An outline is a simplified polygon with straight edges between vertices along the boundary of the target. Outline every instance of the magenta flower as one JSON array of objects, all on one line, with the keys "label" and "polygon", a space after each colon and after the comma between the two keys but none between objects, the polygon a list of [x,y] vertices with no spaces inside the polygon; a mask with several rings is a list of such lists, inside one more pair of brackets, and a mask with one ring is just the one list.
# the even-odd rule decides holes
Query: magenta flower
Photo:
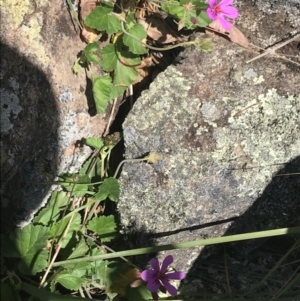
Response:
[{"label": "magenta flower", "polygon": [[170,284],[170,280],[181,280],[185,277],[185,273],[180,271],[172,272],[167,272],[168,267],[173,261],[173,255],[168,255],[163,261],[161,267],[157,258],[151,259],[151,263],[152,269],[148,269],[143,271],[141,274],[141,279],[147,282],[147,288],[150,292],[155,293],[160,287],[164,288],[173,296],[177,296],[177,290],[174,286]]},{"label": "magenta flower", "polygon": [[225,30],[230,30],[230,29],[232,25],[230,22],[225,19],[225,17],[233,19],[236,19],[239,15],[239,14],[236,8],[230,5],[235,1],[233,0],[220,0],[222,1],[216,0],[210,0],[208,1],[209,7],[207,10],[208,17],[213,20],[214,20],[218,19],[222,26]]}]

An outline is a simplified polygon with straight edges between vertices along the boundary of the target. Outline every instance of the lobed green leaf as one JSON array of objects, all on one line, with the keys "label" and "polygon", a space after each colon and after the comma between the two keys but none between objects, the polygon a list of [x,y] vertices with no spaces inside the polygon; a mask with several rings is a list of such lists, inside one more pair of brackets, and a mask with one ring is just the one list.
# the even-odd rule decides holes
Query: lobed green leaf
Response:
[{"label": "lobed green leaf", "polygon": [[[60,239],[65,230],[68,223],[71,217],[66,217],[55,224],[51,227],[50,232],[50,237],[54,239],[58,242]],[[79,229],[81,221],[81,217],[79,213],[75,213],[70,226],[67,234],[64,238],[63,242],[62,243],[62,248],[65,248],[71,239],[72,237]]]},{"label": "lobed green leaf", "polygon": [[60,215],[61,210],[67,205],[69,198],[64,191],[54,191],[51,196],[50,200],[46,207],[44,208],[34,217],[33,222],[35,224],[42,224],[46,226],[49,226],[57,221]]},{"label": "lobed green leaf", "polygon": [[83,51],[86,58],[89,62],[94,62],[92,63],[98,64],[100,61],[99,57],[93,53],[99,49],[99,44],[96,42],[92,42],[94,43],[89,43],[84,49]]},{"label": "lobed green leaf", "polygon": [[[142,41],[142,40],[146,38],[147,34],[145,28],[140,24],[134,24],[133,26],[127,29],[128,33],[129,33],[136,38],[136,39],[128,35],[124,33],[123,38],[123,42],[129,49],[132,53],[137,54],[144,54],[148,52],[147,48],[143,46]],[[137,38],[140,42],[136,40]]]},{"label": "lobed green leaf", "polygon": [[87,229],[96,233],[99,234],[102,242],[106,242],[111,240],[115,237],[116,225],[115,220],[113,215],[109,215],[111,216],[105,216],[95,217],[88,223],[87,228]]},{"label": "lobed green leaf", "polygon": [[94,98],[96,105],[96,109],[99,114],[104,113],[111,98],[112,87],[113,87],[112,81],[110,76],[108,75],[104,75],[106,76],[97,77],[93,79],[93,92]]},{"label": "lobed green leaf", "polygon": [[109,198],[111,200],[116,202],[119,198],[120,192],[120,185],[117,179],[113,178],[114,177],[110,177],[105,179],[99,189],[99,192],[94,195],[93,198],[101,201],[107,199],[105,198]]},{"label": "lobed green leaf", "polygon": [[112,14],[113,10],[113,4],[109,2],[102,2],[101,5],[96,7],[86,18],[84,22],[87,26],[97,30],[100,31],[105,31],[109,34],[113,34],[116,33],[121,30],[121,26],[120,22],[121,22],[116,16]]},{"label": "lobed green leaf", "polygon": [[99,150],[104,146],[104,143],[102,138],[89,137],[85,139],[84,138],[84,143],[89,146]]},{"label": "lobed green leaf", "polygon": [[78,290],[81,286],[86,280],[81,273],[78,273],[78,271],[71,274],[70,275],[67,271],[63,271],[57,276],[56,281],[57,282],[64,286],[66,288],[72,290]]},{"label": "lobed green leaf", "polygon": [[59,175],[59,179],[60,183],[58,183],[68,191],[72,193],[72,195],[78,197],[84,197],[89,190],[89,185],[88,185],[91,181],[91,180],[87,175],[77,174],[68,174],[67,173]]},{"label": "lobed green leaf", "polygon": [[49,228],[39,225],[35,225],[30,224],[21,229],[17,229],[11,232],[8,239],[2,241],[2,243],[6,244],[6,248],[0,248],[4,256],[9,257],[16,257],[21,259],[18,265],[18,268],[21,273],[27,275],[34,275],[38,272],[42,271],[47,265],[48,253],[50,252],[46,250],[47,240],[49,236]]}]

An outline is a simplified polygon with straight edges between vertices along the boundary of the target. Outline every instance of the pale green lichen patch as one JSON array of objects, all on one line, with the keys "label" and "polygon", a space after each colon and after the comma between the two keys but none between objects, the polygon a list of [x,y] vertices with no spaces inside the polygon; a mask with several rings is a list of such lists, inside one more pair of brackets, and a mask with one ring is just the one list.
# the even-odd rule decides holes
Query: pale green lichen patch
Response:
[{"label": "pale green lichen patch", "polygon": [[[195,91],[200,84],[195,78],[187,76],[171,65],[164,73],[159,75],[148,91],[143,93],[124,124],[124,135],[126,147],[126,158],[136,158],[144,155],[151,151],[156,151],[161,157],[159,164],[151,165],[146,163],[134,164],[125,164],[120,180],[122,194],[118,206],[121,213],[121,221],[125,227],[146,227],[148,231],[163,232],[194,225],[200,222],[204,224],[216,220],[220,220],[241,214],[252,205],[284,162],[288,161],[299,155],[300,145],[298,116],[300,103],[299,96],[281,95],[274,89],[270,89],[263,93],[258,92],[261,88],[252,82],[259,72],[253,69],[248,75],[247,85],[253,94],[252,98],[240,98],[238,91],[229,88],[232,95],[214,99],[198,98],[196,93],[191,97],[190,90]],[[226,225],[216,230],[209,235],[222,235],[226,229]],[[221,94],[229,95],[226,87],[220,87]],[[204,86],[212,81],[203,79],[202,85]],[[217,81],[214,86],[220,89]]]},{"label": "pale green lichen patch", "polygon": [[45,44],[41,35],[41,31],[43,23],[42,18],[43,20],[43,13],[41,12],[36,14],[35,15],[35,16],[30,19],[26,25],[25,24],[21,26],[21,31],[23,32],[23,36],[27,36],[27,40],[23,42],[27,43],[28,47],[28,54],[31,54],[37,57],[39,63],[43,64],[45,65],[49,60],[45,48]]},{"label": "pale green lichen patch", "polygon": [[257,77],[253,78],[253,81],[255,85],[256,85],[260,84],[265,81],[265,80],[261,74],[259,77]]},{"label": "pale green lichen patch", "polygon": [[20,46],[17,47],[22,51],[25,56],[32,56],[41,64],[46,65],[49,60],[45,47],[45,43],[41,35],[41,31],[43,24],[44,13],[40,10],[35,12],[35,6],[33,1],[27,0],[23,1],[13,0],[4,0],[1,9],[1,19],[5,20],[2,25],[4,30],[9,32],[4,36],[7,44],[12,45],[16,43]]},{"label": "pale green lichen patch", "polygon": [[34,6],[32,1],[28,0],[21,0],[23,1],[15,0],[2,0],[1,3],[1,13],[5,16],[5,20],[1,20],[2,22],[9,23],[5,25],[9,25],[12,29],[15,29],[19,27],[23,21],[24,17],[26,14],[30,14],[34,12]]}]

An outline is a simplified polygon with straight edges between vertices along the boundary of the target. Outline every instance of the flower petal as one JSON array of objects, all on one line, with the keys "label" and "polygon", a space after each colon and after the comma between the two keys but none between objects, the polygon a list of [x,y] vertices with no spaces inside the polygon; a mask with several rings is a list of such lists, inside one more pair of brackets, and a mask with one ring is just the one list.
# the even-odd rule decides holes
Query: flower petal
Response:
[{"label": "flower petal", "polygon": [[157,272],[158,272],[160,271],[159,262],[157,258],[152,258],[150,262],[153,269]]},{"label": "flower petal", "polygon": [[176,296],[177,294],[177,290],[174,286],[170,284],[168,280],[163,280],[162,282],[167,291],[173,296]]},{"label": "flower petal", "polygon": [[147,289],[151,292],[155,292],[159,289],[160,285],[160,282],[156,279],[150,279],[152,280],[148,281],[147,285]]},{"label": "flower petal", "polygon": [[158,273],[157,271],[150,269],[146,269],[148,270],[144,270],[140,275],[141,279],[147,282],[153,280],[154,278],[155,280]]},{"label": "flower petal", "polygon": [[222,8],[222,13],[226,16],[230,18],[235,19],[239,16],[239,14],[236,8],[231,6],[227,6],[227,7]]},{"label": "flower petal", "polygon": [[227,31],[229,31],[231,28],[232,24],[223,17],[224,16],[219,15],[217,19],[219,20],[223,28]]},{"label": "flower petal", "polygon": [[208,3],[209,7],[215,7],[217,4],[217,0],[209,0]]},{"label": "flower petal", "polygon": [[212,20],[216,20],[217,18],[217,14],[215,14],[215,13],[211,8],[207,8],[206,12],[207,12],[208,17]]},{"label": "flower petal", "polygon": [[234,1],[235,0],[233,0],[223,0],[221,1],[220,1],[219,5],[223,6],[222,7],[222,11],[224,7],[225,6],[231,5]]},{"label": "flower petal", "polygon": [[181,280],[185,278],[186,274],[184,272],[180,271],[174,271],[176,272],[172,272],[165,274],[166,278],[170,280]]},{"label": "flower petal", "polygon": [[173,257],[172,255],[168,255],[168,257],[167,255],[163,261],[160,271],[162,272],[160,273],[165,273],[167,271],[168,267],[173,261]]}]

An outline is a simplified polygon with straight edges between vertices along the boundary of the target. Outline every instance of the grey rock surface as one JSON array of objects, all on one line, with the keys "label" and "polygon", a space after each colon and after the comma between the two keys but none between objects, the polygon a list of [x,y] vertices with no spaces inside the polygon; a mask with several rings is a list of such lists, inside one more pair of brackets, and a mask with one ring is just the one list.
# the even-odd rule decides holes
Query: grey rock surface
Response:
[{"label": "grey rock surface", "polygon": [[[218,37],[213,37],[215,44],[212,52],[204,54],[192,47],[185,49],[181,55],[184,59],[158,76],[137,101],[123,125],[127,159],[143,157],[150,152],[157,152],[162,158],[157,164],[138,163],[126,163],[121,174],[121,196],[118,206],[124,233],[128,235],[129,247],[137,247],[166,244],[236,233],[251,232],[283,227],[300,223],[300,180],[298,174],[300,167],[300,77],[299,66],[276,56],[268,56],[246,65],[246,61],[258,55]],[[256,1],[253,7],[251,1],[239,1],[242,16],[240,21],[252,43],[266,46],[299,29],[299,5],[284,13],[290,16],[274,32],[275,36],[266,43],[266,37],[270,37],[270,28],[262,25],[273,21],[285,6],[277,2],[266,13],[266,4]],[[201,265],[217,248],[195,248],[168,252],[159,255],[173,254],[175,258],[174,268],[189,271],[186,283],[194,282],[193,289],[197,290],[208,284],[201,277]],[[298,41],[294,41],[285,47],[281,53],[289,53],[299,57]],[[242,245],[240,253],[248,254],[257,249],[264,241]],[[244,269],[240,268],[239,283],[241,287],[244,280],[242,273],[249,269],[248,264],[244,262]],[[226,276],[223,270],[219,287],[226,288]],[[208,271],[204,277],[218,279],[216,270],[212,272]],[[219,257],[224,255],[223,249],[216,251]],[[209,261],[212,265],[206,269],[214,270],[214,261]],[[251,21],[256,27],[252,30],[248,25]],[[197,34],[194,38],[204,38],[203,34]],[[224,271],[224,261],[221,265]]]},{"label": "grey rock surface", "polygon": [[77,76],[73,74],[72,67],[78,53],[86,46],[75,31],[66,6],[61,0],[47,1],[40,2],[11,0],[2,2],[1,7],[1,111],[1,217],[3,226],[16,224],[23,227],[31,219],[33,215],[47,200],[52,188],[51,184],[57,175],[62,172],[76,172],[92,151],[87,147],[80,148],[76,146],[78,141],[84,137],[93,136],[101,136],[107,123],[103,115],[93,116],[90,98],[85,93],[86,78],[83,71]]}]

